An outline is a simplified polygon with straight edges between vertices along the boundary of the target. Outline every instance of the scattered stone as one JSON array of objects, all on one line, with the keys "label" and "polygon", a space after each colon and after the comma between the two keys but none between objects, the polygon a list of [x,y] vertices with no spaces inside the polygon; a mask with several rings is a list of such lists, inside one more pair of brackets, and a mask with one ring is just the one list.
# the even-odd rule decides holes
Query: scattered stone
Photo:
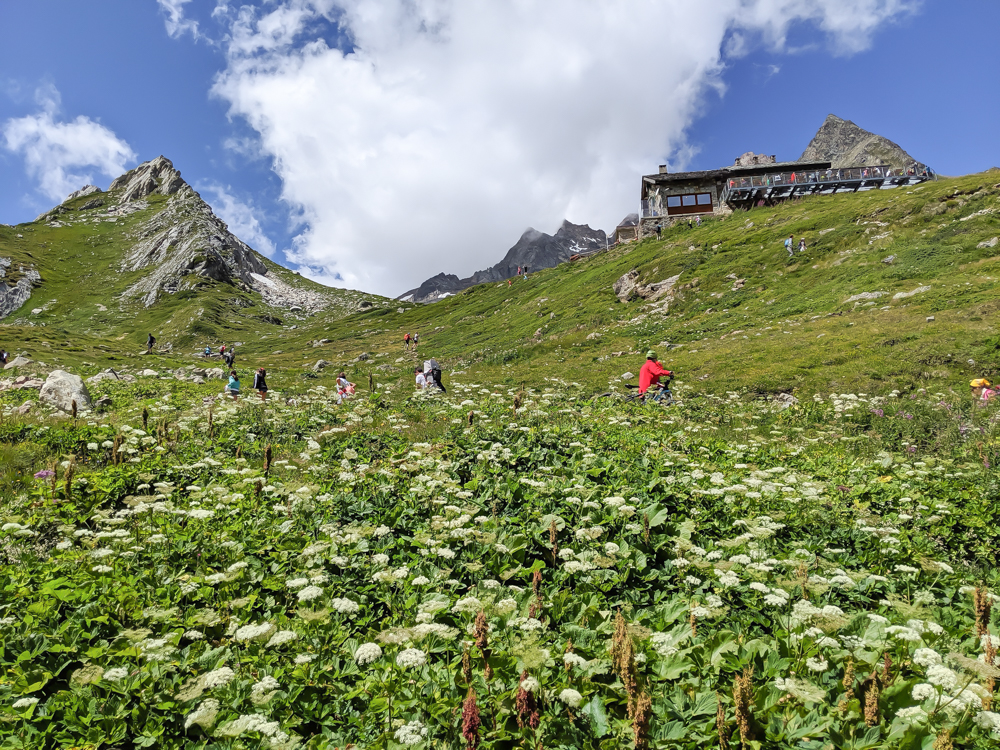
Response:
[{"label": "scattered stone", "polygon": [[324,359],[320,359],[313,365],[312,370],[315,372],[320,372],[326,367],[330,366],[332,363]]},{"label": "scattered stone", "polygon": [[900,292],[894,295],[892,299],[895,300],[901,299],[908,298],[920,293],[926,292],[931,290],[931,286],[921,286],[909,292]]},{"label": "scattered stone", "polygon": [[612,287],[614,293],[622,303],[628,302],[632,297],[635,289],[638,284],[639,274],[638,269],[632,269],[617,280]]},{"label": "scattered stone", "polygon": [[29,400],[20,405],[17,409],[17,413],[20,415],[24,415],[30,412],[35,403],[33,400]]},{"label": "scattered stone", "polygon": [[366,352],[363,352],[357,356],[357,361],[368,361],[370,358],[370,354]]},{"label": "scattered stone", "polygon": [[31,314],[34,315],[38,315],[44,312],[44,308],[35,308],[31,310]]},{"label": "scattered stone", "polygon": [[628,371],[627,371],[626,372],[622,374],[621,379],[623,380],[627,380],[635,377],[635,376],[632,372]]},{"label": "scattered stone", "polygon": [[990,239],[977,244],[977,249],[984,249],[996,247],[1000,240],[997,236]]},{"label": "scattered stone", "polygon": [[874,292],[866,292],[857,294],[850,297],[846,300],[844,304],[866,300],[873,300],[885,296],[885,292],[878,291]]},{"label": "scattered stone", "polygon": [[586,336],[587,341],[588,340],[593,340],[601,337],[601,334],[597,332],[592,332]]},{"label": "scattered stone", "polygon": [[272,352],[272,355],[279,355],[283,353],[283,350],[277,350]]},{"label": "scattered stone", "polygon": [[148,369],[144,369],[139,373],[139,377],[156,377],[160,374],[156,370]]},{"label": "scattered stone", "polygon": [[787,408],[795,404],[799,403],[799,400],[790,393],[780,393],[773,396],[773,401],[783,405],[783,408]]},{"label": "scattered stone", "polygon": [[192,366],[191,371],[194,376],[202,377],[206,377],[207,370],[203,368],[193,367]]},{"label": "scattered stone", "polygon": [[22,355],[20,355],[6,364],[3,369],[8,370],[28,365],[33,363],[34,361]]},{"label": "scattered stone", "polygon": [[883,258],[881,262],[885,264],[890,265],[896,260],[896,255],[891,255],[884,258]]},{"label": "scattered stone", "polygon": [[205,370],[204,377],[214,379],[225,379],[225,371],[220,368],[210,368]]},{"label": "scattered stone", "polygon": [[112,405],[112,399],[108,396],[102,396],[94,402],[95,408],[99,410],[103,410]]},{"label": "scattered stone", "polygon": [[25,379],[18,378],[22,382],[15,381],[14,389],[39,389],[43,387],[43,381],[36,378],[23,378]]},{"label": "scattered stone", "polygon": [[197,375],[192,378],[192,382],[196,384],[205,384],[205,379],[201,376],[197,376]]},{"label": "scattered stone", "polygon": [[933,316],[929,316],[926,318],[926,322],[933,322],[935,321],[935,317]]},{"label": "scattered stone", "polygon": [[55,370],[49,374],[39,394],[39,399],[65,412],[72,412],[72,402],[75,401],[78,410],[89,410],[91,406],[91,397],[83,380],[80,376],[61,370]]},{"label": "scattered stone", "polygon": [[401,307],[397,308],[397,314],[402,314],[405,312],[405,308]]}]

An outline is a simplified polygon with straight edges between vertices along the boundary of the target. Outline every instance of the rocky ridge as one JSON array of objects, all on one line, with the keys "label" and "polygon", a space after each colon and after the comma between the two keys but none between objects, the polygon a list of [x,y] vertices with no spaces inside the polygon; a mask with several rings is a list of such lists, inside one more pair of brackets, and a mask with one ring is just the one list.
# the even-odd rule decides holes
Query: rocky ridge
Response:
[{"label": "rocky ridge", "polygon": [[799,161],[831,161],[834,168],[841,168],[857,166],[889,165],[898,168],[908,168],[913,167],[921,172],[926,166],[912,157],[897,144],[881,136],[863,129],[852,122],[830,114],[826,119],[801,156]]},{"label": "rocky ridge", "polygon": [[565,220],[556,233],[551,235],[529,228],[509,250],[500,262],[463,279],[453,274],[441,273],[425,281],[418,287],[402,294],[397,299],[419,303],[436,301],[480,283],[503,281],[517,275],[517,268],[526,266],[532,271],[550,268],[568,260],[575,254],[593,252],[606,246],[607,238],[604,231],[591,229],[588,225],[578,225]]}]

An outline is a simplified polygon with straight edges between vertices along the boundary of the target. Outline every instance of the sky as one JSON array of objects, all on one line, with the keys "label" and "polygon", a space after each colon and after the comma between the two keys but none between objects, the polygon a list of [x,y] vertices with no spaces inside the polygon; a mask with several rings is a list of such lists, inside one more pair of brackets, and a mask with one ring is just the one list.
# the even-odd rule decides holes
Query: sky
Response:
[{"label": "sky", "polygon": [[441,0],[103,0],[0,3],[0,27],[8,31],[0,48],[0,223],[28,222],[87,182],[106,189],[115,176],[163,153],[238,236],[260,252],[325,284],[396,296],[442,271],[465,276],[495,263],[529,226],[553,234],[564,219],[609,230],[639,205],[640,177],[667,163],[672,170],[720,168],[748,150],[796,160],[829,112],[891,139],[942,175],[960,175],[1000,165],[1000,75],[995,32],[1000,26],[1000,3],[934,0]]}]

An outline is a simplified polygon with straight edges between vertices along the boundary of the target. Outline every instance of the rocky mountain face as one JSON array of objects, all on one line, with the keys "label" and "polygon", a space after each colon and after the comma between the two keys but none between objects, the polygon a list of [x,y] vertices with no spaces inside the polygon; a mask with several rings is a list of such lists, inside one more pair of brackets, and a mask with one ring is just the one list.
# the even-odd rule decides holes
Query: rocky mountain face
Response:
[{"label": "rocky mountain face", "polygon": [[839,168],[856,166],[887,165],[899,168],[915,167],[919,172],[927,166],[913,158],[897,144],[883,137],[865,130],[848,120],[844,120],[830,113],[799,159],[799,161],[831,161],[834,168]]},{"label": "rocky mountain face", "polygon": [[605,247],[607,239],[604,231],[591,229],[588,225],[578,225],[565,221],[556,233],[551,235],[529,228],[511,248],[500,262],[465,279],[461,279],[453,274],[441,273],[425,281],[420,286],[401,295],[398,299],[415,302],[432,302],[481,283],[502,281],[517,275],[517,268],[527,266],[530,272],[552,267],[568,260],[575,254],[592,252]]}]

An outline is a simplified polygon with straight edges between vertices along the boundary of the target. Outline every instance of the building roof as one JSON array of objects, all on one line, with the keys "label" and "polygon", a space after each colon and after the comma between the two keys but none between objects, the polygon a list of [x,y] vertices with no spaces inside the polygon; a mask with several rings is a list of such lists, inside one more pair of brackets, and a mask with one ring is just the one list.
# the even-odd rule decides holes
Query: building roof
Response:
[{"label": "building roof", "polygon": [[647,184],[667,183],[694,180],[722,179],[731,175],[745,176],[788,171],[826,169],[831,167],[831,162],[827,161],[802,162],[796,161],[745,166],[731,166],[713,170],[672,173],[662,173],[642,176],[643,182]]}]

